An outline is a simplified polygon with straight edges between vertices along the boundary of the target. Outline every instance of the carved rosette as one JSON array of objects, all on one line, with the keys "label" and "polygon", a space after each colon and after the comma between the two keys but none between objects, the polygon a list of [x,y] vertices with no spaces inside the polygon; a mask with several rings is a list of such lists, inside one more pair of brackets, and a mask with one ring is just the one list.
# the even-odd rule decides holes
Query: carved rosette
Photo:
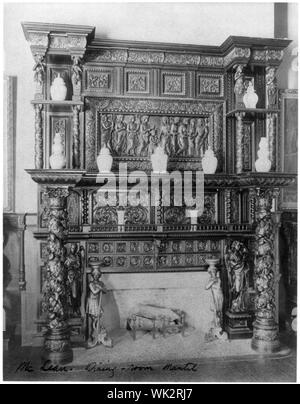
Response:
[{"label": "carved rosette", "polygon": [[67,301],[65,281],[65,269],[64,265],[65,259],[65,253],[64,242],[68,232],[67,197],[69,193],[67,187],[62,187],[58,188],[47,188],[46,193],[49,200],[48,227],[49,234],[48,239],[48,251],[47,274],[46,281],[43,289],[44,295],[43,304],[43,308],[47,315],[48,323],[48,331],[46,335],[44,347],[44,357],[54,362],[64,363],[69,362],[72,358],[72,354],[68,332],[67,313]]},{"label": "carved rosette", "polygon": [[238,113],[234,116],[236,116],[236,173],[242,173],[243,169],[243,132],[244,128],[243,127],[243,119],[245,115],[245,113]]},{"label": "carved rosette", "polygon": [[42,117],[42,113],[43,105],[41,104],[35,104],[34,109],[35,107],[35,168],[38,169],[43,169],[43,138]]},{"label": "carved rosette", "polygon": [[254,326],[252,344],[253,349],[263,352],[273,352],[279,349],[280,346],[278,332],[278,326],[275,321],[276,311],[275,289],[277,280],[275,269],[274,246],[274,234],[275,230],[271,212],[273,199],[278,196],[278,191],[269,189],[257,189],[255,193],[256,207],[255,252],[255,277],[256,297],[255,301],[256,319]]}]

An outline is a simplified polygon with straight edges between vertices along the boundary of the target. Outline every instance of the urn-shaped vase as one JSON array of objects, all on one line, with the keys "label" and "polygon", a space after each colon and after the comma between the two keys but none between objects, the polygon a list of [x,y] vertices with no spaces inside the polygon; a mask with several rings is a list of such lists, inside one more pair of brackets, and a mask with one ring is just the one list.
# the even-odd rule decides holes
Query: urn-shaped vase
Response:
[{"label": "urn-shaped vase", "polygon": [[97,158],[97,163],[98,169],[100,173],[110,173],[112,168],[113,160],[112,155],[111,157],[110,151],[107,147],[106,144],[105,146],[101,148],[100,152]]},{"label": "urn-shaped vase", "polygon": [[257,172],[269,172],[271,168],[271,162],[269,158],[268,141],[266,137],[262,137],[259,144],[259,149],[257,153],[258,157],[258,158],[255,162],[255,168]]},{"label": "urn-shaped vase", "polygon": [[51,99],[55,101],[63,101],[66,99],[67,93],[67,88],[65,83],[62,77],[61,77],[59,73],[58,75],[53,81],[50,90]]},{"label": "urn-shaped vase", "polygon": [[243,97],[243,102],[246,108],[251,109],[255,109],[258,102],[258,97],[254,89],[252,82],[251,83],[250,81],[245,94]]},{"label": "urn-shaped vase", "polygon": [[159,145],[151,156],[152,169],[154,173],[167,173],[168,156],[164,151],[163,147],[160,146]]},{"label": "urn-shaped vase", "polygon": [[216,171],[218,163],[218,161],[214,154],[213,150],[209,147],[206,151],[203,158],[202,159],[202,167],[204,174],[214,174]]},{"label": "urn-shaped vase", "polygon": [[64,150],[64,145],[63,147],[61,136],[59,132],[57,132],[54,137],[54,140],[52,148],[52,152],[53,152],[49,159],[51,169],[54,169],[59,170],[65,168],[66,164],[66,160]]}]

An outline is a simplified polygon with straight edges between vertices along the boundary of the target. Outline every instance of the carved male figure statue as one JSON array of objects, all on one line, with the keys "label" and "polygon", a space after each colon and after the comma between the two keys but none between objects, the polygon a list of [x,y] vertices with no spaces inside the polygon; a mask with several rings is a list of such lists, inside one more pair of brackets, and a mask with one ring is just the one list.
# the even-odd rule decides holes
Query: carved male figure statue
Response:
[{"label": "carved male figure statue", "polygon": [[78,247],[76,243],[72,243],[70,247],[70,251],[67,257],[65,262],[65,266],[67,273],[67,283],[68,309],[70,317],[81,316],[81,310],[82,282],[82,256],[83,246],[78,251]]},{"label": "carved male figure statue", "polygon": [[245,304],[245,294],[248,288],[248,277],[249,267],[247,263],[247,259],[248,251],[244,244],[239,241],[234,240],[231,245],[226,247],[225,252],[225,264],[227,269],[230,291],[230,311],[234,312],[239,313],[245,312],[246,309]]},{"label": "carved male figure statue", "polygon": [[188,149],[188,156],[191,157],[195,157],[195,149],[196,131],[196,122],[194,118],[193,117],[190,121],[190,123],[188,133],[188,144],[189,142]]},{"label": "carved male figure statue", "polygon": [[241,107],[244,106],[243,101],[243,97],[245,90],[244,79],[244,75],[243,71],[244,67],[243,65],[237,65],[236,67],[235,78],[234,76],[235,84],[234,89],[236,105],[237,107]]},{"label": "carved male figure statue", "polygon": [[112,347],[112,340],[108,336],[106,330],[101,322],[101,318],[103,314],[102,301],[102,294],[108,292],[103,282],[100,280],[102,275],[100,269],[100,264],[97,265],[93,265],[93,267],[91,275],[92,279],[88,285],[88,297],[86,309],[86,313],[88,316],[88,328],[89,332],[88,348],[93,348],[98,344],[102,344],[108,347]]},{"label": "carved male figure statue", "polygon": [[126,151],[127,144],[125,143],[127,142],[126,137],[126,124],[124,121],[124,115],[117,115],[116,119],[115,130],[115,147],[114,145],[115,150],[118,155],[122,155],[122,153]]},{"label": "carved male figure statue", "polygon": [[111,149],[111,136],[113,128],[113,121],[111,120],[109,120],[109,116],[105,114],[102,116],[101,123],[101,147],[107,147]]},{"label": "carved male figure statue", "polygon": [[199,118],[197,121],[196,131],[195,142],[195,155],[198,157],[203,157],[206,147],[205,147],[207,142],[208,132],[205,120],[204,118]]},{"label": "carved male figure statue", "polygon": [[177,147],[178,126],[179,126],[180,118],[178,117],[173,117],[175,118],[170,118],[170,122],[171,126],[170,131],[171,132],[172,146],[173,155],[177,154],[176,153]]},{"label": "carved male figure statue", "polygon": [[143,116],[142,119],[142,123],[140,127],[140,129],[141,139],[140,137],[141,144],[139,148],[139,155],[143,157],[144,157],[148,156],[149,152],[149,147],[151,132],[155,128],[151,128],[149,121],[149,116]]},{"label": "carved male figure statue", "polygon": [[127,126],[127,155],[131,156],[135,156],[136,154],[137,138],[137,134],[139,130],[139,125],[134,116],[130,116],[128,125]]},{"label": "carved male figure statue", "polygon": [[162,119],[162,123],[160,133],[161,131],[161,137],[163,145],[165,152],[170,157],[173,152],[172,151],[172,140],[170,130],[170,126],[169,121],[167,117],[163,117]]},{"label": "carved male figure statue", "polygon": [[188,119],[186,118],[185,117],[179,126],[178,131],[178,148],[177,155],[179,155],[186,156],[188,151]]}]

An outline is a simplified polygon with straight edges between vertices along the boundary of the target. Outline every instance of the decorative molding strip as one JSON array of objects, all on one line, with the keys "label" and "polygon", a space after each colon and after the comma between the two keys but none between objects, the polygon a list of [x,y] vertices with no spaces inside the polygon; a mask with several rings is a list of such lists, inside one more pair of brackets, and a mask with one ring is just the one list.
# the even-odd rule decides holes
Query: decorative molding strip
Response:
[{"label": "decorative molding strip", "polygon": [[137,99],[137,100],[122,98],[87,98],[92,106],[99,111],[103,112],[128,113],[166,114],[189,115],[206,115],[213,112],[220,102],[206,101],[180,101],[145,99]]}]

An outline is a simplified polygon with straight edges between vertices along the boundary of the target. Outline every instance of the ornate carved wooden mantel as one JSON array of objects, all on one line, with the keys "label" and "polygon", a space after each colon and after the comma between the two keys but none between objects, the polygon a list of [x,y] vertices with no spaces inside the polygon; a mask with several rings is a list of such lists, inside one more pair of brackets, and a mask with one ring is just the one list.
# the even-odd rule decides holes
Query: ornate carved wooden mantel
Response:
[{"label": "ornate carved wooden mantel", "polygon": [[[250,287],[256,288],[255,319],[252,347],[265,352],[273,351],[279,348],[275,292],[277,285],[277,262],[272,250],[277,229],[272,220],[272,214],[277,208],[277,190],[290,184],[296,176],[280,173],[277,128],[279,111],[276,81],[276,70],[282,60],[284,49],[291,41],[259,38],[230,37],[219,47],[104,40],[96,37],[94,27],[31,23],[24,23],[23,28],[34,57],[34,78],[36,82],[36,93],[32,102],[35,109],[35,169],[26,170],[38,184],[38,228],[35,234],[41,245],[41,258],[47,267],[45,302],[48,319],[48,330],[45,341],[46,356],[57,362],[71,361],[71,350],[67,325],[73,323],[67,319],[64,284],[66,276],[64,262],[68,242],[76,243],[85,249],[85,265],[100,258],[105,265],[103,272],[155,272],[202,271],[206,269],[206,258],[219,257],[223,265],[225,240],[238,240],[245,244],[253,257]],[[146,171],[151,182],[150,154],[162,140],[169,159],[168,171],[202,170],[202,155],[210,145],[218,159],[217,174],[205,176],[204,210],[196,225],[191,226],[190,219],[186,217],[186,207],[141,206],[125,208],[123,226],[118,224],[118,207],[104,207],[97,204],[98,175],[96,159],[100,149],[104,144],[109,147],[114,158],[113,170],[117,172],[120,163],[127,163],[128,174],[118,180],[127,183],[130,172],[136,169]],[[49,162],[54,135],[58,129],[62,137],[67,161],[66,170],[51,170]],[[255,172],[254,164],[261,136],[267,136],[272,164],[271,172],[264,174]],[[52,101],[50,97],[50,85],[58,73],[62,76],[68,88],[66,101]],[[242,96],[251,80],[259,97],[257,109],[245,109]],[[252,310],[250,302],[247,308],[248,317]],[[127,190],[135,184],[128,184]]]}]

